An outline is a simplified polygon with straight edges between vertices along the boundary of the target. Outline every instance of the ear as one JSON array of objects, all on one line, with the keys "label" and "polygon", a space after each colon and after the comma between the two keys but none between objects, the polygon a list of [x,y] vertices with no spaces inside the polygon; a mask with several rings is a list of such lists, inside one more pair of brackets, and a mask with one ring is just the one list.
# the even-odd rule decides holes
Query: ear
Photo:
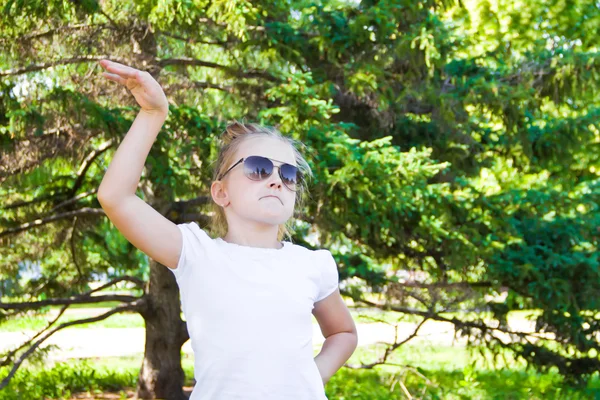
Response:
[{"label": "ear", "polygon": [[222,207],[227,207],[229,204],[228,194],[224,182],[220,181],[214,181],[211,185],[211,194],[213,201]]}]

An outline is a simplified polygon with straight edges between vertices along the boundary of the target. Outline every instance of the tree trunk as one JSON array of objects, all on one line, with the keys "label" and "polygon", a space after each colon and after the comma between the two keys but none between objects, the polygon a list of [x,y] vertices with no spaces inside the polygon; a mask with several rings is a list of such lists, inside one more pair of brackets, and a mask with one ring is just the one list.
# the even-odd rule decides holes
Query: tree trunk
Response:
[{"label": "tree trunk", "polygon": [[[182,400],[187,398],[183,391],[184,373],[181,364],[181,346],[189,339],[186,324],[182,321],[178,287],[173,274],[168,268],[153,260],[150,260],[150,278],[146,289],[147,303],[142,316],[144,317],[146,338],[144,358],[138,378],[137,398],[144,399]],[[157,55],[157,43],[154,35],[148,26],[140,26],[132,32],[131,38],[137,58],[136,67],[146,69],[157,80],[161,67],[155,63]],[[164,216],[169,200],[173,198],[170,187],[153,183],[158,182],[151,168],[147,169],[149,181],[144,189],[147,202]],[[164,163],[168,163],[160,148],[154,146],[150,151],[150,156]]]},{"label": "tree trunk", "polygon": [[181,347],[189,338],[185,322],[180,317],[179,291],[172,272],[158,262],[151,260],[150,265],[150,277],[147,290],[147,306],[142,314],[145,321],[146,342],[144,358],[138,379],[137,398],[142,399],[153,399],[182,400],[187,398],[183,391],[184,373],[181,364]]}]

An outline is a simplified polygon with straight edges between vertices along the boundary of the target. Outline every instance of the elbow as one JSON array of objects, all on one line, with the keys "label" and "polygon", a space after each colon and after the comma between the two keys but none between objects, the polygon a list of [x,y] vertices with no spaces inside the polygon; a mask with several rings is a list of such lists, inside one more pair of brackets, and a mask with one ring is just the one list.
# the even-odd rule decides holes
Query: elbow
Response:
[{"label": "elbow", "polygon": [[97,192],[96,197],[98,201],[102,208],[103,208],[107,205],[109,200],[109,196],[103,190],[99,189]]},{"label": "elbow", "polygon": [[352,333],[353,337],[353,341],[352,343],[354,350],[358,347],[358,334],[355,329],[355,331]]},{"label": "elbow", "polygon": [[359,342],[358,338],[358,334],[356,324],[355,326],[354,324],[353,329],[352,328],[349,332],[351,338],[350,340],[352,348],[353,346],[353,352],[358,346],[358,342]]},{"label": "elbow", "polygon": [[106,209],[111,207],[119,201],[119,197],[111,194],[109,193],[105,190],[101,190],[99,189],[96,196],[98,201],[100,205],[103,209]]},{"label": "elbow", "polygon": [[106,202],[109,197],[106,186],[104,180],[103,180],[98,188],[98,189],[96,193],[96,197],[98,201],[101,205]]}]

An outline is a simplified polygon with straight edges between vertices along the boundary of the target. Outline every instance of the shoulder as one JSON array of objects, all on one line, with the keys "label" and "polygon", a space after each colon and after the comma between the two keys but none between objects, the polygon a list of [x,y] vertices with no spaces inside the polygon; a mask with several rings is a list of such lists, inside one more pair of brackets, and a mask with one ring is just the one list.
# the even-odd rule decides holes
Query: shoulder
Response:
[{"label": "shoulder", "polygon": [[330,250],[326,249],[317,249],[313,250],[313,255],[319,262],[328,264],[335,263],[334,257],[333,256]]},{"label": "shoulder", "polygon": [[317,266],[320,266],[324,264],[328,264],[335,263],[332,253],[327,249],[322,248],[312,249],[296,244],[292,244],[290,241],[289,247],[291,251],[289,252],[292,254],[298,255],[308,259]]},{"label": "shoulder", "polygon": [[195,222],[185,223],[177,224],[177,226],[185,237],[195,239],[203,242],[208,241],[213,241],[213,240],[204,229],[203,229]]},{"label": "shoulder", "polygon": [[303,254],[312,255],[324,252],[328,252],[328,250],[319,248],[314,248],[316,249],[306,247],[302,245],[294,243],[290,241],[285,241],[286,245],[291,249],[295,251]]},{"label": "shoulder", "polygon": [[182,253],[188,256],[196,256],[206,255],[207,253],[211,253],[215,250],[216,246],[215,240],[210,237],[207,232],[203,229],[195,222],[186,223],[176,224],[181,233],[183,242],[182,247]]}]

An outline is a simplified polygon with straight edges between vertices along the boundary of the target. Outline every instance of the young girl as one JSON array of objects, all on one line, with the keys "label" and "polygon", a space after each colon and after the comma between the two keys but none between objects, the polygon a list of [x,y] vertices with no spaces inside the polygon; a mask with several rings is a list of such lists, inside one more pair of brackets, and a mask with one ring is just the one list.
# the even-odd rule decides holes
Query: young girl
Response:
[{"label": "young girl", "polygon": [[[175,225],[135,195],[146,157],[168,114],[168,102],[162,89],[149,73],[103,59],[104,77],[126,86],[142,108],[115,154],[99,188],[98,198],[108,217],[132,244],[157,261],[171,269],[180,289],[182,305],[195,357],[195,386],[191,398],[195,400],[322,400],[326,399],[324,385],[352,354],[357,345],[356,327],[339,293],[336,263],[328,250],[311,250],[281,239],[289,232],[286,227],[305,189],[304,175],[310,174],[310,169],[292,141],[273,129],[236,123],[228,126],[222,137],[222,146],[214,172],[211,195],[217,209],[213,224],[220,237],[213,239],[194,222]],[[326,340],[319,354],[313,359],[311,314],[315,316]]]}]

